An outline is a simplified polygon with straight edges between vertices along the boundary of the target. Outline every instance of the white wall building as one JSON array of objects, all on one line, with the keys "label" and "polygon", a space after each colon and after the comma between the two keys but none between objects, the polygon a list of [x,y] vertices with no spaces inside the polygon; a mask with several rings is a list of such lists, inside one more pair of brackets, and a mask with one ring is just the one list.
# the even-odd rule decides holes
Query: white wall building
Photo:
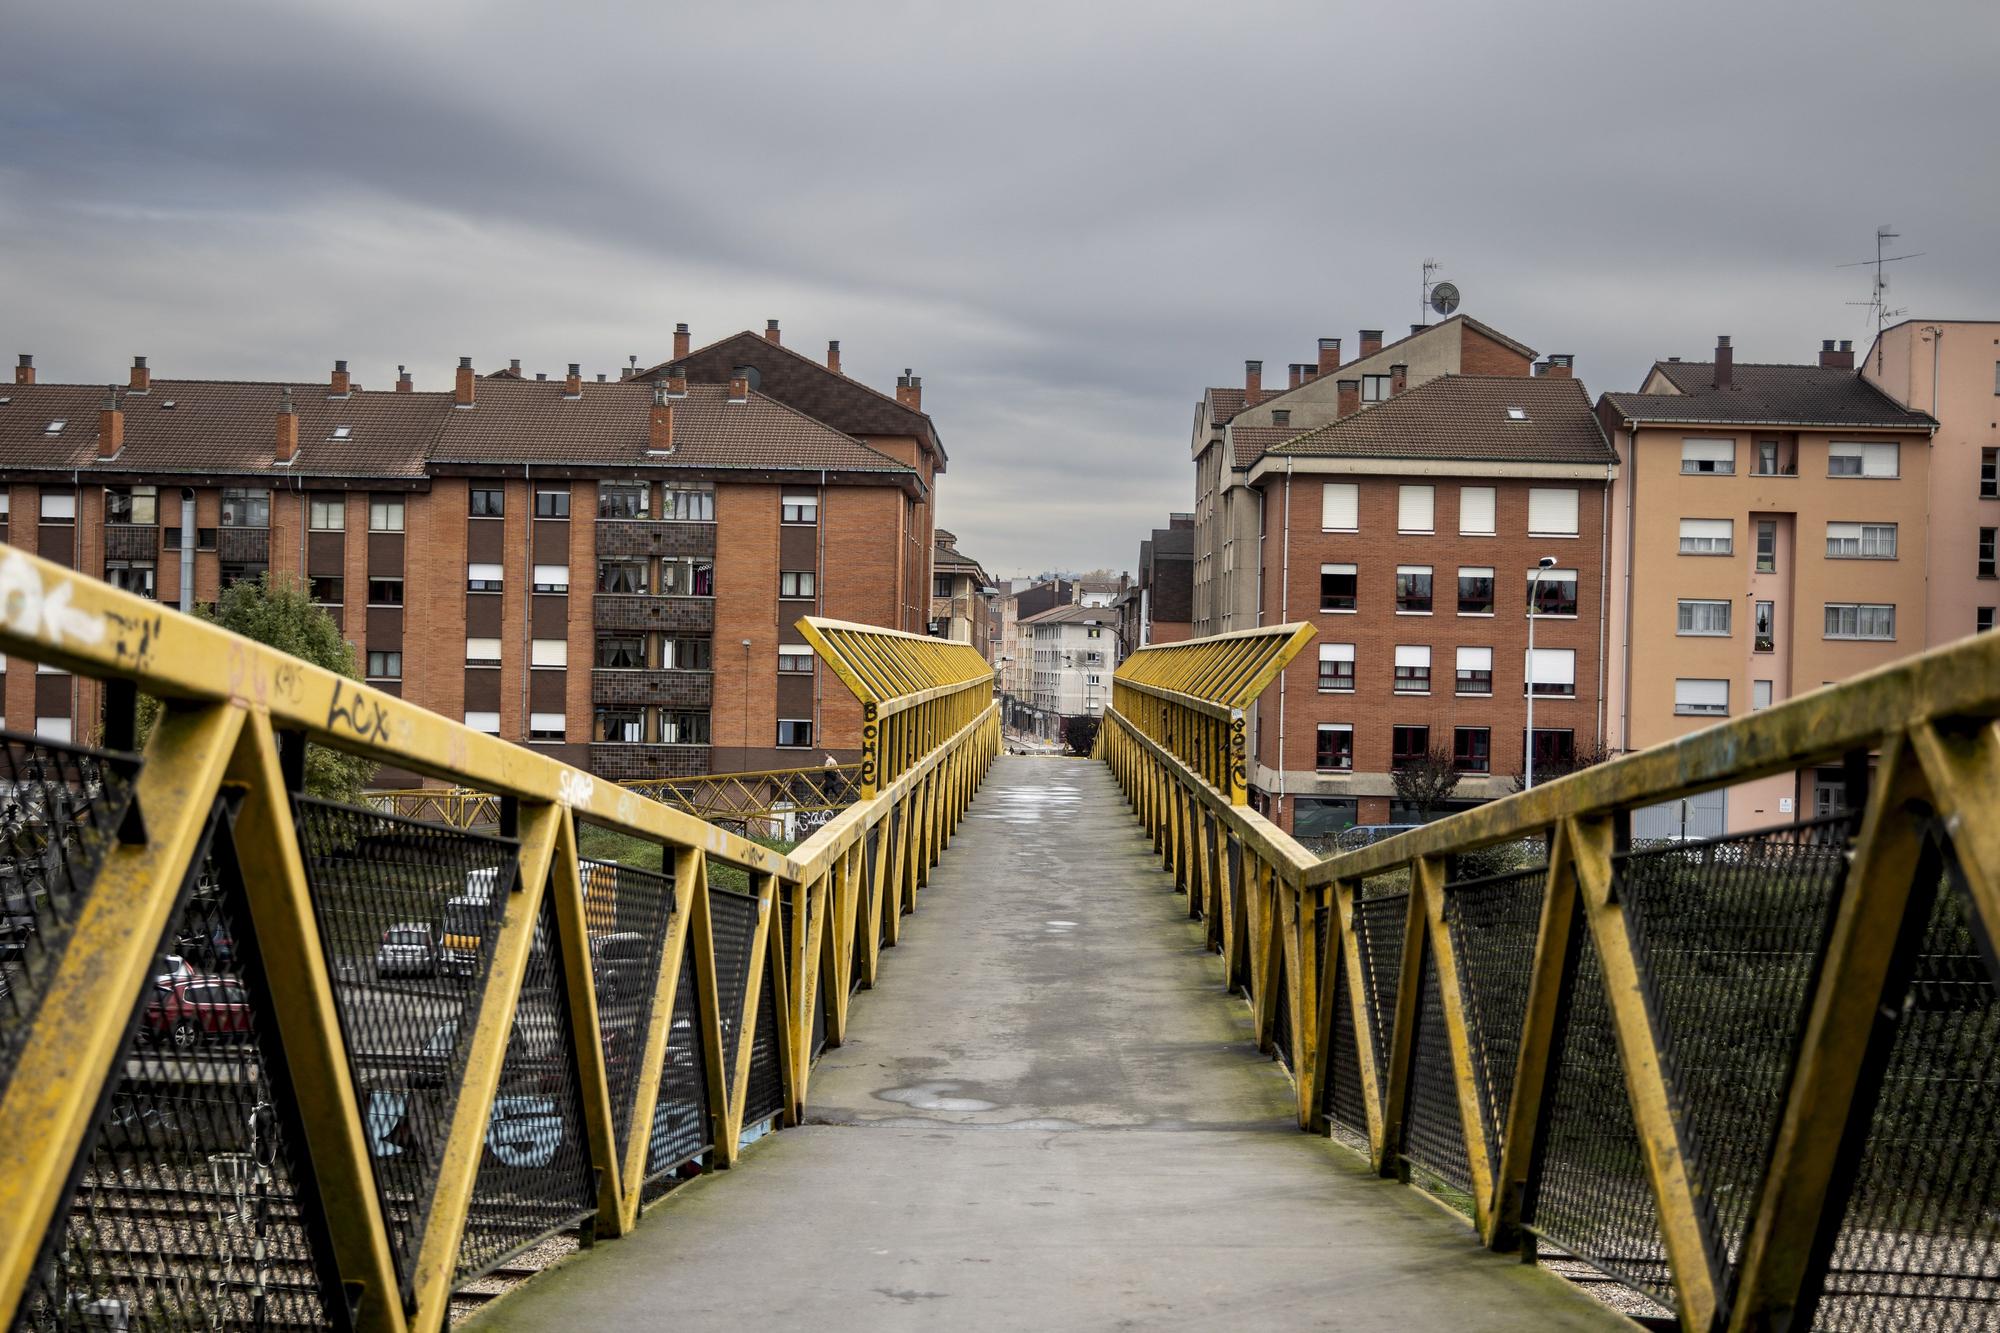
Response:
[{"label": "white wall building", "polygon": [[1107,608],[1065,604],[1019,622],[1029,648],[1033,705],[1044,713],[1059,716],[1101,716],[1110,703],[1112,676],[1119,660],[1116,612]]}]

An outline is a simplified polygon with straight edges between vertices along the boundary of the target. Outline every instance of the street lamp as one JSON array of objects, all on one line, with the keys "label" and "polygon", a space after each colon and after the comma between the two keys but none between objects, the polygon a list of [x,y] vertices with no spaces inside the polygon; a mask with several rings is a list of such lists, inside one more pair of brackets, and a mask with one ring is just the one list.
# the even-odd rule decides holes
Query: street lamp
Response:
[{"label": "street lamp", "polygon": [[1557,562],[1554,556],[1544,556],[1539,559],[1537,568],[1531,572],[1527,613],[1528,626],[1526,664],[1526,742],[1524,746],[1524,790],[1533,787],[1534,653],[1535,625],[1539,580],[1543,572],[1554,568]]}]

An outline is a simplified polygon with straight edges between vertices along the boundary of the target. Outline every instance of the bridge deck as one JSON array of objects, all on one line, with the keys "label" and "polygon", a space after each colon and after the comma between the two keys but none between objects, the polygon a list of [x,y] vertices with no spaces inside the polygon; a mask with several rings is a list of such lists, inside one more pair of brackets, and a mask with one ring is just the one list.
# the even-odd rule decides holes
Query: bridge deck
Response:
[{"label": "bridge deck", "polygon": [[809,1124],[755,1144],[735,1169],[682,1186],[630,1237],[580,1255],[479,1316],[477,1333],[588,1328],[767,1326],[802,1318],[816,1328],[1254,1325],[1548,1330],[1629,1326],[1546,1273],[1478,1249],[1467,1231],[1410,1190],[1371,1178],[1351,1153],[1293,1129],[1293,1100],[1282,1069],[1252,1047],[1247,1007],[1218,993],[1217,970],[1104,767],[1090,762],[1001,757],[871,991],[856,998],[848,1044],[826,1053],[812,1080]]}]

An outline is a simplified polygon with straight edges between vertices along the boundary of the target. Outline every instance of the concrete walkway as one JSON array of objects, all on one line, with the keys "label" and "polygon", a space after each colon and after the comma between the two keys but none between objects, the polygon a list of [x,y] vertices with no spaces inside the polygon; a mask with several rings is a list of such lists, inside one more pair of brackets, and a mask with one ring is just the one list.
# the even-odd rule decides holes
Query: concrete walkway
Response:
[{"label": "concrete walkway", "polygon": [[1351,1152],[1293,1129],[1292,1091],[1281,1067],[1254,1050],[1246,1004],[1221,994],[1215,966],[1103,765],[1063,758],[1000,758],[884,966],[881,985],[855,997],[849,1044],[822,1057],[811,1086],[809,1124],[753,1144],[737,1167],[685,1185],[647,1215],[634,1235],[580,1255],[482,1313],[476,1331],[805,1327],[813,1333],[844,1329],[1267,1328],[1550,1330],[1631,1327],[1555,1278],[1479,1249],[1467,1228],[1409,1189],[1371,1178]]}]

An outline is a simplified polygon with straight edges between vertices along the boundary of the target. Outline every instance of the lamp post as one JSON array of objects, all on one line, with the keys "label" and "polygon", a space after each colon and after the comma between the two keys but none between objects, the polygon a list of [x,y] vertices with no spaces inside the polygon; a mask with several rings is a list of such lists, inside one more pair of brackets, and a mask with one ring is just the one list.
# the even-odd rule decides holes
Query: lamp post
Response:
[{"label": "lamp post", "polygon": [[1542,573],[1555,567],[1556,559],[1551,556],[1540,557],[1536,570],[1531,571],[1527,612],[1526,695],[1526,739],[1524,747],[1524,790],[1533,788],[1534,657],[1535,626],[1539,581]]}]

